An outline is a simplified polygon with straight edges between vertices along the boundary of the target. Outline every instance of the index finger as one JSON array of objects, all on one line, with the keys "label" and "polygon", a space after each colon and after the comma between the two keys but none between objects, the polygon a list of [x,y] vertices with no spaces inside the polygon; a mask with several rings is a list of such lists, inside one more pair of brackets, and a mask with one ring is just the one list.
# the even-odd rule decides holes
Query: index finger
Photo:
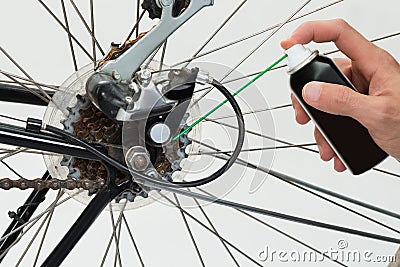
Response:
[{"label": "index finger", "polygon": [[316,21],[306,22],[299,26],[288,39],[281,42],[282,48],[286,50],[296,44],[307,44],[313,41],[318,43],[329,42],[334,42],[338,48],[340,50],[353,61],[361,61],[368,59],[370,60],[374,53],[378,52],[378,48],[358,32],[345,21],[342,19],[335,19],[337,20]]}]

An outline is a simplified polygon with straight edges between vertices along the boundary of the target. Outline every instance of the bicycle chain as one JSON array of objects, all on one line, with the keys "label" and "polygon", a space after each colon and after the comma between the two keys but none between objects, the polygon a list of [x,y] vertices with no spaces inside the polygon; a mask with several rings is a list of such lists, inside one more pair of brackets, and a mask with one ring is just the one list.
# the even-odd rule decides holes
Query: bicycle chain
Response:
[{"label": "bicycle chain", "polygon": [[11,179],[7,178],[2,178],[0,181],[0,189],[9,190],[15,188],[22,190],[33,189],[37,190],[50,189],[54,190],[65,189],[69,190],[80,189],[89,190],[93,189],[97,190],[102,189],[106,185],[106,181],[103,179],[92,180],[86,179],[77,180],[70,178],[64,180],[56,179],[43,180],[42,178],[32,179],[34,180],[23,178],[16,180]]}]

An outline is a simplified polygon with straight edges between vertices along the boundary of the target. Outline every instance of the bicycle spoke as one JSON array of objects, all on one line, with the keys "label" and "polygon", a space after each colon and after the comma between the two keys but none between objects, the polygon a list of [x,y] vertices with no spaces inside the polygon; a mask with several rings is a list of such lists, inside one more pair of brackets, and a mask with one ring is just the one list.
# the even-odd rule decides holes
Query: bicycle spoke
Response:
[{"label": "bicycle spoke", "polygon": [[[281,105],[269,108],[265,108],[252,111],[245,112],[241,113],[245,116],[246,115],[250,115],[267,111],[271,111],[283,109],[290,107],[292,107],[292,104],[288,104],[284,105]],[[227,115],[225,116],[224,116],[213,118],[214,117],[210,118],[214,121],[215,121],[223,119],[232,118],[236,117],[236,115]]]},{"label": "bicycle spoke", "polygon": [[122,263],[120,255],[119,242],[119,240],[117,236],[117,224],[118,226],[121,221],[122,213],[121,211],[120,215],[120,219],[119,217],[117,223],[115,223],[114,216],[113,217],[113,212],[111,202],[109,205],[111,222],[113,230],[113,235],[116,247],[116,255],[118,255],[118,258],[119,266],[122,267]]},{"label": "bicycle spoke", "polygon": [[130,227],[124,214],[123,213],[122,218],[126,226],[128,233],[133,244],[135,250],[137,254],[142,267],[145,267],[144,262],[140,253],[132,232]]},{"label": "bicycle spoke", "polygon": [[25,123],[26,123],[26,121],[10,116],[0,114],[0,117],[6,119],[20,122]]},{"label": "bicycle spoke", "polygon": [[94,70],[96,67],[96,61],[97,63],[95,40],[95,26],[94,9],[94,5],[93,0],[90,0],[90,10],[91,24],[92,42],[92,46],[93,60]]},{"label": "bicycle spoke", "polygon": [[145,68],[148,68],[150,64],[158,53],[163,46],[164,45],[164,41],[152,54],[147,61],[146,65],[145,63]]},{"label": "bicycle spoke", "polygon": [[186,191],[178,188],[160,185],[160,184],[155,185],[158,189],[165,190],[170,192],[175,193],[188,197],[193,198],[193,197],[206,202],[213,203],[235,209],[236,208],[244,211],[248,211],[253,213],[275,218],[282,220],[289,221],[314,227],[348,234],[391,243],[400,244],[400,239],[364,231],[359,230],[338,225],[326,223],[319,221],[291,215],[274,211],[256,207],[244,204],[223,199],[214,198],[204,195]]},{"label": "bicycle spoke", "polygon": [[398,178],[400,178],[400,175],[396,174],[392,172],[387,171],[379,168],[373,168],[373,170],[378,172],[392,176]]},{"label": "bicycle spoke", "polygon": [[[50,205],[49,210],[49,211],[35,233],[29,244],[23,253],[20,259],[17,264],[17,267],[22,260],[29,249],[31,245],[36,238],[39,233],[52,212],[53,212],[56,206],[57,201],[58,201],[62,194],[58,194],[54,202]],[[0,255],[0,259],[2,259],[8,252],[8,251],[18,243],[26,233],[28,233],[31,228],[32,228],[39,219],[35,222],[35,223],[31,224],[11,245]]]},{"label": "bicycle spoke", "polygon": [[[260,71],[250,74],[249,74],[228,80],[227,80],[221,83],[225,85],[227,85],[226,84],[238,81],[243,79],[250,78],[259,74],[260,74],[261,71]],[[371,39],[370,42],[374,43],[380,41],[395,37],[400,36],[400,32],[396,32],[398,33],[389,34],[382,37],[374,38],[376,39]],[[274,67],[269,71],[273,71],[285,68],[288,66],[285,64]],[[336,49],[331,51],[322,53],[324,55],[329,55],[340,52],[340,50]],[[212,87],[205,87],[194,92],[196,93],[208,90]]]},{"label": "bicycle spoke", "polygon": [[[31,82],[35,84],[35,85],[39,90],[48,100],[47,103],[50,99],[51,101],[51,98],[40,85],[35,83],[34,79],[24,70],[20,64],[18,64],[14,58],[0,46],[0,51],[17,67]],[[2,74],[6,76],[12,80],[18,83],[22,86],[26,88],[28,88],[9,75],[3,72]]]},{"label": "bicycle spoke", "polygon": [[[312,1],[308,0],[303,4],[283,22],[274,30],[260,43],[237,64],[224,75],[223,76],[218,82],[222,82],[228,77],[236,70],[245,62],[255,53],[268,41],[283,27],[295,16],[305,7]],[[209,89],[201,96],[193,103],[197,103],[212,91],[214,87],[212,87]]]},{"label": "bicycle spoke", "polygon": [[17,148],[17,150],[13,151],[11,151],[7,153],[3,156],[0,157],[0,162],[8,169],[18,177],[21,178],[23,178],[23,176],[7,163],[4,160],[13,156],[19,153],[24,152],[25,149],[21,148]]},{"label": "bicycle spoke", "polygon": [[[51,153],[46,153],[35,151],[30,151],[29,149],[20,147],[18,148],[13,150],[9,150],[3,154],[5,154],[5,155],[0,157],[0,162],[12,172],[20,178],[23,178],[23,176],[17,172],[17,171],[4,161],[6,159],[21,153],[27,153],[38,154],[45,155],[43,154],[52,155],[56,155]],[[2,152],[0,153],[1,155],[2,153]]]},{"label": "bicycle spoke", "polygon": [[[26,90],[39,98],[45,102],[43,103],[48,103],[50,102],[49,98],[46,98],[43,96],[38,92],[33,89],[30,88],[20,82],[13,77],[7,74],[0,71],[0,73],[1,73],[10,79],[19,84],[22,88],[26,89]],[[48,95],[47,92],[46,95]]]},{"label": "bicycle spoke", "polygon": [[[34,154],[40,155],[55,156],[59,155],[60,154],[52,153],[48,153],[36,150],[27,149],[27,150],[19,152],[19,153]],[[0,155],[4,154],[17,152],[19,150],[13,149],[0,149]]]},{"label": "bicycle spoke", "polygon": [[[112,211],[112,207],[111,202],[109,205],[111,222],[113,230],[110,238],[105,252],[103,256],[102,261],[100,265],[102,267],[104,266],[106,258],[107,258],[113,239],[116,241],[116,248],[119,252],[119,246],[117,241],[116,230],[116,224],[120,224],[121,221],[123,216],[123,212],[127,204],[126,201],[121,212],[120,213],[116,223],[115,222],[114,217]],[[120,257],[118,257],[120,266],[121,266],[121,261]]]},{"label": "bicycle spoke", "polygon": [[[246,130],[246,134],[247,133],[267,139],[275,141],[284,144],[305,150],[318,154],[319,154],[319,151],[312,149],[310,149],[304,146],[300,145],[296,145],[292,143],[279,139],[264,135],[250,130]],[[378,172],[385,174],[386,174],[393,177],[400,178],[400,175],[378,168],[374,168],[371,170]],[[206,121],[214,122],[214,123],[227,127],[234,129],[237,129],[237,127],[226,123],[218,122],[213,119],[206,119]]]},{"label": "bicycle spoke", "polygon": [[[400,36],[400,32],[395,33],[391,34],[381,37],[379,37],[371,40],[369,41],[373,43],[384,40],[398,36]],[[333,54],[338,52],[342,52],[341,51],[337,49],[329,52],[324,53],[324,55],[328,55]]]},{"label": "bicycle spoke", "polygon": [[243,0],[239,5],[223,22],[211,35],[206,41],[194,54],[186,63],[183,67],[187,67],[193,59],[195,59],[203,50],[215,37],[227,24],[239,11],[244,5],[247,1],[248,0]]},{"label": "bicycle spoke", "polygon": [[166,40],[163,45],[161,58],[160,62],[159,71],[162,71],[165,57],[166,52],[167,48],[167,40]]},{"label": "bicycle spoke", "polygon": [[262,267],[262,265],[257,262],[257,261],[253,259],[247,254],[238,248],[226,239],[221,236],[217,234],[210,228],[203,223],[198,219],[185,210],[178,206],[177,203],[174,202],[169,198],[162,193],[160,192],[157,193],[159,194],[170,203],[181,211],[187,216],[190,218],[205,229],[207,230],[214,235],[219,239],[224,241],[227,244],[238,252],[256,265]]},{"label": "bicycle spoke", "polygon": [[[234,41],[233,41],[221,46],[199,54],[190,58],[179,62],[172,65],[171,68],[176,67],[187,62],[190,62],[194,60],[205,56],[222,50],[250,39],[275,29],[279,27],[280,25],[281,24],[276,24],[274,25],[269,27],[261,31],[252,34]],[[296,17],[290,20],[288,23],[295,21],[308,16],[310,15],[318,12],[335,5],[344,1],[345,0],[339,0],[318,8],[312,11]]]},{"label": "bicycle spoke", "polygon": [[[0,73],[5,73],[13,77],[21,80],[26,81],[25,83],[21,82],[23,85],[29,86],[33,86],[36,84],[49,89],[55,90],[59,90],[59,86],[53,85],[51,85],[32,80],[15,74],[10,73],[0,69]],[[21,84],[14,81],[5,80],[1,80],[0,83]]]},{"label": "bicycle spoke", "polygon": [[0,160],[3,160],[13,156],[22,152],[26,151],[28,149],[24,148],[19,148],[15,151],[10,152],[4,156],[0,157]]},{"label": "bicycle spoke", "polygon": [[[19,265],[22,261],[26,254],[29,250],[39,234],[43,227],[46,222],[47,222],[42,238],[40,244],[39,249],[34,262],[34,267],[36,266],[37,259],[40,253],[41,248],[49,226],[54,212],[55,206],[53,206],[40,225],[35,233],[24,251],[22,255],[19,259],[16,265],[16,267],[20,266]],[[58,203],[57,202],[63,194],[62,190],[59,190],[56,197],[54,204]]]},{"label": "bicycle spoke", "polygon": [[24,177],[16,171],[15,168],[12,167],[7,163],[3,160],[0,161],[6,168],[7,168],[17,176],[17,177],[22,178]]},{"label": "bicycle spoke", "polygon": [[[291,146],[296,146],[295,144],[276,138],[270,137],[272,136],[267,136],[263,134],[254,131],[248,130],[246,130],[246,134],[247,133],[273,141]],[[213,119],[207,118],[209,119],[205,119],[205,121],[213,122],[214,123],[237,130],[238,129],[236,126],[221,122],[216,121]],[[385,174],[386,174],[393,177],[400,178],[400,175],[378,168],[374,168],[371,170],[378,172]],[[297,148],[311,152],[318,154],[319,154],[319,151],[314,149],[310,149],[310,148],[299,145]]]},{"label": "bicycle spoke", "polygon": [[108,253],[110,249],[112,242],[114,238],[114,233],[112,233],[110,238],[109,239],[108,244],[106,248],[106,250],[103,256],[102,261],[100,265],[100,267],[103,267],[106,259],[108,255]]},{"label": "bicycle spoke", "polygon": [[[22,229],[29,225],[33,225],[45,215],[50,212],[50,211],[52,208],[51,206],[47,208],[47,209],[28,221],[23,224],[12,231],[5,235],[0,238],[0,241],[2,241],[14,234],[18,232]],[[56,203],[55,207],[57,207],[63,204],[77,195],[83,192],[83,190],[78,190],[78,191],[68,196],[68,197],[61,201]]]},{"label": "bicycle spoke", "polygon": [[[264,167],[255,165],[247,161],[238,158],[236,163],[241,164],[249,168],[269,174],[276,178],[289,184],[293,185],[297,187],[296,185],[322,193],[344,201],[379,213],[398,219],[400,219],[400,214],[395,213],[372,205],[337,193],[326,189],[321,187],[316,186],[299,179],[280,173]],[[211,146],[203,143],[196,140],[190,139],[194,142],[213,150],[219,150]],[[223,159],[227,158],[220,158]]]},{"label": "bicycle spoke", "polygon": [[[235,240],[235,234],[230,232],[228,236],[224,236],[223,228],[217,224],[217,217],[213,218],[212,207],[208,208],[200,205],[204,203],[216,204],[225,208],[234,209],[232,214],[250,224],[258,227],[258,229],[254,228],[252,232],[257,234],[256,230],[268,232],[279,233],[278,237],[289,243],[298,244],[314,252],[335,264],[342,266],[346,266],[347,262],[340,262],[337,257],[329,257],[329,254],[320,251],[318,246],[314,246],[313,242],[309,242],[308,238],[304,238],[304,234],[297,236],[292,234],[290,224],[287,229],[280,229],[281,224],[276,225],[280,227],[276,227],[272,224],[270,217],[288,222],[294,222],[307,230],[308,226],[316,227],[318,231],[317,234],[322,233],[326,230],[332,230],[334,234],[346,233],[358,237],[365,237],[371,239],[400,244],[400,238],[392,234],[385,236],[376,234],[369,232],[358,230],[362,226],[358,226],[354,229],[305,218],[309,215],[299,215],[304,217],[298,217],[253,206],[244,204],[245,198],[235,201],[230,201],[224,198],[220,199],[206,191],[200,188],[192,188],[188,189],[182,188],[158,181],[154,181],[154,185],[149,179],[149,185],[156,193],[161,189],[160,195],[180,211],[180,215],[174,219],[182,221],[186,229],[180,226],[180,231],[184,231],[184,238],[193,244],[192,251],[189,252],[192,262],[199,261],[202,266],[205,266],[208,259],[206,252],[210,253],[203,245],[202,233],[207,237],[207,231],[214,235],[216,239],[210,241],[215,241],[218,248],[223,254],[221,259],[216,258],[219,264],[223,259],[228,261],[228,265],[239,266],[242,264],[246,266],[263,266],[264,263],[257,259],[255,253],[247,253],[237,247],[243,245],[238,241],[237,245],[229,242],[230,239]],[[186,67],[209,55],[222,56],[220,53],[228,52],[229,48],[238,49],[234,55],[239,55],[237,59],[240,62],[234,62],[233,67],[229,72],[220,74],[222,84],[228,84],[237,81],[243,80],[257,75],[261,72],[246,74],[236,73],[244,67],[244,62],[252,62],[258,51],[264,50],[267,43],[283,27],[287,24],[296,21],[301,22],[300,19],[307,17],[334,6],[337,6],[345,0],[331,0],[325,1],[324,6],[314,2],[315,9],[304,9],[312,0],[301,0],[297,3],[303,5],[298,8],[296,6],[291,9],[298,9],[284,21],[285,17],[292,11],[286,13],[282,17],[274,22],[280,22],[274,25],[265,25],[255,31],[250,31],[237,37],[233,37],[228,34],[223,41],[213,46],[215,40],[223,35],[224,31],[232,24],[233,18],[238,19],[239,17],[245,22],[246,17],[243,18],[239,12],[250,6],[251,1],[243,0],[239,0],[235,3],[230,3],[226,6],[215,4],[216,9],[221,8],[224,12],[212,13],[206,20],[215,15],[213,22],[217,29],[210,29],[211,35],[207,35],[204,39],[198,42],[199,46],[193,48],[189,55],[180,58],[179,62],[169,67],[172,70],[177,67]],[[253,156],[257,156],[259,152],[276,151],[278,156],[285,156],[281,152],[302,152],[306,151],[314,153],[317,156],[319,152],[312,141],[297,144],[297,142],[290,142],[294,137],[293,133],[287,138],[272,134],[259,130],[252,131],[246,129],[246,134],[251,135],[250,138],[256,137],[262,141],[270,140],[264,146],[260,144],[252,146],[249,145],[240,152],[253,154],[242,154],[244,159],[238,158],[235,163],[239,169],[246,171],[246,168],[251,173],[255,172],[262,175],[270,175],[288,185],[290,190],[293,187],[307,194],[306,197],[312,195],[310,199],[318,203],[322,200],[322,204],[339,214],[351,212],[350,218],[357,222],[360,217],[379,226],[389,230],[400,235],[400,231],[386,223],[384,220],[380,220],[381,215],[389,216],[400,220],[400,214],[370,204],[367,202],[376,202],[371,198],[365,198],[365,202],[360,200],[354,199],[316,185],[303,181],[299,174],[292,177],[284,173],[290,173],[290,169],[284,169],[282,173],[275,170],[271,170],[267,164],[253,164],[250,159],[245,159],[244,155]],[[100,26],[100,19],[103,19],[102,24],[112,21],[119,23],[124,20],[115,20],[111,17],[100,16],[111,10],[100,10],[100,2],[96,2],[96,7],[94,1],[90,0],[84,5],[80,2],[69,0],[76,13],[77,16],[65,4],[65,0],[60,0],[62,10],[56,10],[57,5],[54,6],[45,0],[37,0],[42,7],[35,3],[34,4],[41,12],[44,8],[57,23],[60,25],[67,34],[69,46],[68,57],[72,58],[74,70],[78,71],[80,60],[80,49],[91,61],[96,69],[98,56],[105,54],[97,38],[101,37]],[[27,222],[22,225],[18,228],[9,233],[5,237],[1,237],[0,241],[15,233],[19,233],[8,244],[14,241],[10,247],[0,255],[0,260],[11,247],[16,247],[26,243],[28,244],[20,258],[10,259],[15,261],[17,266],[23,265],[23,260],[27,261],[30,254],[29,264],[35,267],[41,264],[37,264],[45,249],[44,242],[49,242],[51,232],[50,225],[53,227],[54,221],[53,214],[55,208],[68,200],[72,198],[72,194],[68,199],[61,200],[62,195],[57,195],[57,199],[51,202],[50,206],[41,208],[42,209],[47,208],[34,218],[26,218]],[[0,80],[0,93],[4,92],[3,96],[0,100],[11,103],[30,104],[41,110],[50,102],[54,92],[46,89],[59,90],[58,86],[35,81],[10,56],[0,46],[0,49],[26,77],[23,77],[0,70],[0,74],[4,75],[4,81]],[[145,266],[148,260],[143,260],[142,255],[147,255],[145,250],[142,247],[141,240],[135,234],[135,227],[131,228],[130,227],[124,213],[127,201],[124,204],[123,208],[113,213],[112,209],[123,205],[113,204],[109,203],[111,198],[106,201],[102,207],[110,205],[110,217],[112,225],[112,232],[105,252],[100,266],[104,266],[106,261],[110,265],[122,267],[122,261],[128,265],[128,258],[123,260],[122,255],[127,242],[132,242],[134,251],[130,254],[137,254],[139,263],[136,265]],[[32,155],[57,155],[53,153],[42,152],[37,149],[24,148],[16,142],[11,146],[5,145],[0,147],[0,164],[5,165],[1,167],[5,173],[11,172],[20,177],[23,177],[17,172],[16,165],[7,163],[12,161],[12,157],[21,153],[32,154],[28,157],[37,157]],[[144,31],[144,24],[148,25],[151,22],[156,22],[159,20],[147,21],[146,10],[141,9],[141,2],[144,0],[138,0],[132,2],[129,6],[128,14],[133,18],[127,27],[126,32],[130,31],[127,40],[134,36],[138,37],[140,30]],[[175,40],[164,41],[144,62],[141,68],[155,68],[154,73],[165,71],[164,67],[164,63],[169,60],[168,54],[172,48],[172,44]],[[216,165],[227,159],[233,151],[230,147],[222,147],[221,150],[195,140],[192,141],[201,145],[197,151],[189,154],[189,156],[209,156],[217,160]],[[264,115],[262,112],[286,110],[293,105],[288,103],[276,102],[282,104],[269,107],[266,106],[253,110],[250,106],[243,114],[250,124],[252,118],[248,115],[257,114]],[[236,115],[227,115],[221,114],[207,120],[208,126],[212,127],[216,124],[231,129],[225,129],[231,131],[238,128],[232,123],[228,120],[224,121],[224,119],[236,118]],[[194,105],[207,96],[214,89],[211,84],[193,92],[197,94]],[[80,32],[75,32],[75,22],[81,26],[87,29],[82,32],[88,37],[86,31],[90,34],[90,39],[87,47],[81,44],[86,44],[80,38]],[[190,203],[192,199],[199,209],[200,213],[196,213],[183,206],[184,197],[189,198]],[[372,171],[381,173],[378,175],[389,175],[396,178],[400,178],[400,174],[395,173],[389,170],[385,170],[379,167],[375,167]],[[400,32],[397,32],[371,40],[372,43],[400,36]],[[0,114],[0,119],[11,120],[15,120],[14,124],[19,125],[27,121]],[[122,149],[122,145],[115,145],[103,143],[95,143],[108,151],[106,147],[110,147]],[[187,29],[194,24],[196,29],[202,24],[195,20],[190,20]],[[130,241],[126,240],[124,235],[123,224],[124,224],[129,235]],[[271,70],[277,70],[287,68],[285,64],[282,63]],[[338,49],[322,53],[326,55],[330,55],[340,52]],[[249,10],[250,15],[257,11],[258,3],[253,2],[255,11]],[[20,242],[21,238],[27,239],[25,235],[29,230],[29,234],[28,242]],[[109,32],[102,37],[107,38],[118,33]],[[153,1],[158,3],[158,7],[149,7],[152,8],[157,8],[157,12],[163,9],[158,1]],[[29,251],[30,245],[39,245],[33,251]],[[174,197],[162,194],[167,191],[172,192]],[[184,12],[190,1],[181,1],[186,4],[182,10]],[[14,218],[13,223],[20,223],[14,227],[18,226],[24,221],[19,221]],[[374,215],[379,219],[375,219],[369,211],[378,212]],[[253,45],[246,46],[242,47],[249,40]],[[136,262],[135,255],[131,255],[130,260]],[[218,19],[218,14],[226,14],[222,18]],[[62,250],[65,246],[61,245],[61,251],[70,251],[71,249]],[[253,66],[257,66],[260,62],[255,60]],[[338,222],[346,225],[346,220]],[[104,236],[105,242],[107,242],[108,236]],[[210,61],[215,62],[223,56],[213,61],[210,57]],[[154,59],[161,60],[154,64]],[[387,30],[393,26],[388,24]],[[278,182],[278,186],[282,186],[282,182]],[[278,111],[275,115],[282,115]],[[332,233],[325,232],[326,236]],[[37,242],[34,240],[40,240],[40,244]],[[111,6],[105,5],[106,9]],[[268,216],[263,218],[259,215]],[[75,194],[85,191],[81,190]],[[17,102],[12,99],[19,99]],[[312,154],[307,155],[313,158]],[[118,211],[120,211],[118,218],[117,217]],[[318,217],[312,214],[309,216]],[[160,3],[167,5],[167,0],[165,3]],[[239,25],[243,25],[242,20]],[[35,96],[31,98],[31,93]],[[110,258],[108,256],[111,249]],[[329,4],[328,1],[334,1]],[[82,16],[87,13],[88,16]],[[372,32],[366,32],[367,35]],[[117,53],[115,57],[120,56]],[[320,199],[314,199],[315,196]],[[115,252],[113,246],[115,243]],[[46,264],[50,266],[55,264]],[[35,257],[34,261],[30,260]],[[321,14],[326,15],[322,11]],[[330,13],[327,17],[331,17]],[[258,20],[254,17],[254,21]],[[200,33],[197,37],[201,37]],[[60,257],[52,257],[55,259]],[[81,10],[86,12],[81,13]],[[52,78],[57,78],[57,75]],[[194,221],[191,222],[188,218]],[[82,22],[79,21],[78,16]],[[79,82],[82,80],[75,80]],[[75,244],[78,242],[71,242]]]},{"label": "bicycle spoke", "polygon": [[[35,267],[38,261],[40,253],[44,243],[45,237],[46,239],[47,234],[51,221],[52,218],[54,213],[55,207],[51,210],[50,215],[44,232],[38,249],[35,259],[33,267]],[[61,189],[59,192],[59,196],[57,196],[57,200],[62,196],[64,192]]]},{"label": "bicycle spoke", "polygon": [[[193,198],[193,200],[198,208],[199,208],[201,212],[206,219],[208,223],[216,234],[219,236],[221,236],[220,235],[215,227],[213,223],[207,214],[204,209],[200,204],[197,199]],[[221,243],[228,254],[232,259],[237,267],[241,267],[240,266],[236,259],[230,250],[225,242],[221,239],[220,238]],[[187,190],[191,191],[190,189]]]},{"label": "bicycle spoke", "polygon": [[77,6],[73,0],[70,0],[70,2],[74,9],[77,14],[84,25],[88,32],[91,36],[100,52],[104,57],[105,53],[103,49],[95,36],[93,31],[90,28],[88,24]]},{"label": "bicycle spoke", "polygon": [[[46,10],[56,21],[68,34],[68,30],[66,27],[51,10],[42,0],[37,0]],[[89,58],[92,62],[93,61],[93,57],[91,55],[79,41],[71,32],[70,35],[72,39],[81,49]]]},{"label": "bicycle spoke", "polygon": [[[118,231],[117,236],[118,244],[118,248],[120,245],[121,232],[122,226],[122,219],[117,226]],[[117,265],[118,258],[119,254],[117,248],[115,252],[114,263],[114,267],[118,266]]]},{"label": "bicycle spoke", "polygon": [[[22,232],[20,236],[0,255],[0,259],[3,259],[7,253],[8,253],[10,249],[16,245],[29,230],[35,225],[38,220],[37,221],[29,226],[26,230],[27,231]],[[47,214],[44,219],[40,227],[42,227],[42,226],[48,217],[48,214]],[[29,248],[28,246],[27,248]]]},{"label": "bicycle spoke", "polygon": [[[246,130],[246,134],[247,133],[260,137],[280,143],[291,146],[296,145],[290,142],[285,141],[280,139],[265,135],[254,131],[248,130]],[[238,129],[236,126],[221,122],[215,121],[212,119],[205,119],[205,121],[213,122],[214,123],[227,127],[234,129]],[[298,148],[312,152],[316,153],[320,153],[317,150],[311,149],[307,147],[305,147],[299,146]]]},{"label": "bicycle spoke", "polygon": [[[122,220],[119,220],[118,225],[117,223],[118,232],[117,236],[118,242],[118,248],[119,248],[121,237],[122,224]],[[114,267],[118,266],[117,265],[117,259],[119,256],[118,250],[116,248],[116,251],[114,261]],[[125,215],[124,214],[124,211],[126,207],[128,200],[125,200],[125,202],[122,209],[121,210],[121,216]]]},{"label": "bicycle spoke", "polygon": [[187,230],[193,245],[196,251],[196,253],[200,262],[203,267],[205,267],[205,264],[195,239],[193,235],[192,231],[182,210],[179,200],[176,195],[177,194],[173,194],[177,205],[177,207],[180,211],[181,216]]},{"label": "bicycle spoke", "polygon": [[72,41],[70,29],[68,21],[68,17],[66,12],[64,0],[61,0],[61,4],[64,18],[65,25],[67,32],[68,39],[70,47],[70,50],[73,62],[75,72],[79,70],[78,69],[76,57]]},{"label": "bicycle spoke", "polygon": [[[136,22],[131,31],[128,35],[128,38],[127,36],[126,41],[130,40],[131,37],[135,31],[136,29],[136,39],[139,35],[139,26],[140,22],[145,14],[146,12],[144,9],[139,16],[137,18]],[[140,3],[138,0],[138,4],[140,5]]]},{"label": "bicycle spoke", "polygon": [[[242,214],[243,214],[248,217],[255,221],[260,223],[265,226],[286,237],[299,244],[309,249],[310,249],[324,257],[342,266],[347,266],[337,260],[334,259],[330,257],[325,253],[324,253],[293,236],[273,226],[246,212],[239,209],[234,209],[237,211]],[[196,188],[197,190],[210,196],[215,197],[215,196],[205,190],[204,190],[200,188]]]},{"label": "bicycle spoke", "polygon": [[[290,145],[284,146],[275,146],[260,148],[254,148],[242,149],[241,152],[255,152],[271,150],[278,150],[282,149],[295,148],[312,146],[316,146],[318,144],[314,143],[309,143],[311,144]],[[226,150],[224,151],[202,151],[195,153],[191,153],[189,154],[190,156],[195,155],[208,155],[212,156],[213,155],[233,153],[235,151],[231,150]]]}]

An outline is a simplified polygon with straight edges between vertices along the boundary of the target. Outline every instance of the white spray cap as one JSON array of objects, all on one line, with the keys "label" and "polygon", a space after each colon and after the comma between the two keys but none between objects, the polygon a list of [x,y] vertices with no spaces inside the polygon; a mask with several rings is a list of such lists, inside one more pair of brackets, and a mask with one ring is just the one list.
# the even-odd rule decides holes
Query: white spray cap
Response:
[{"label": "white spray cap", "polygon": [[296,44],[284,52],[288,55],[287,61],[288,59],[288,69],[289,67],[288,73],[292,73],[296,70],[306,62],[308,62],[311,57],[314,54],[311,50],[300,44]]}]

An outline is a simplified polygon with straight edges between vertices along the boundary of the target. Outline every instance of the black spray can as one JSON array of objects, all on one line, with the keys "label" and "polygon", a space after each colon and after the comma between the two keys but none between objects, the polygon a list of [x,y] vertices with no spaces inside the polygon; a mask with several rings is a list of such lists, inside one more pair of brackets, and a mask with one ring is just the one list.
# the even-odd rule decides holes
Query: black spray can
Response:
[{"label": "black spray can", "polygon": [[[371,169],[383,160],[388,156],[374,141],[365,127],[353,118],[342,116],[329,114],[318,110],[312,107],[305,102],[302,96],[303,87],[308,83],[312,81],[317,81],[342,85],[346,86],[356,91],[358,91],[330,58],[321,55],[316,51],[312,52],[301,45],[296,45],[287,50],[290,79],[290,84],[295,97],[313,121],[340,159],[351,172],[356,175],[363,173]],[[367,110],[364,112],[372,112]]]}]

